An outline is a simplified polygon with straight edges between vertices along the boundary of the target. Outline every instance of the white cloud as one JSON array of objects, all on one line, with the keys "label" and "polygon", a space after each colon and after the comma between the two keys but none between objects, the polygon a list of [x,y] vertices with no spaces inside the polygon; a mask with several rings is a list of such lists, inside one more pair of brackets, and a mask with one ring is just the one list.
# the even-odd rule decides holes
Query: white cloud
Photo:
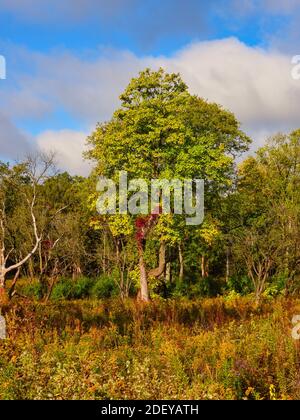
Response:
[{"label": "white cloud", "polygon": [[240,120],[246,125],[269,124],[280,125],[284,122],[287,126],[299,121],[300,112],[298,108],[300,96],[300,83],[292,79],[291,74],[292,67],[291,58],[275,51],[247,46],[233,37],[228,39],[194,43],[181,50],[171,57],[136,57],[132,52],[99,50],[98,58],[91,60],[77,57],[69,53],[46,55],[33,55],[32,60],[35,71],[34,76],[19,75],[19,91],[10,91],[10,99],[6,96],[6,105],[8,100],[12,103],[11,112],[14,116],[18,104],[22,104],[23,116],[27,113],[30,118],[39,108],[44,112],[48,109],[62,108],[82,122],[92,123],[109,118],[118,103],[118,97],[132,77],[136,76],[138,71],[148,66],[155,68],[162,66],[169,71],[179,71],[189,87],[191,91],[211,101],[215,101],[235,112]]},{"label": "white cloud", "polygon": [[51,113],[58,109],[63,109],[71,115],[81,121],[93,124],[99,120],[110,118],[112,112],[118,101],[118,97],[129,81],[133,77],[144,67],[148,59],[139,59],[131,52],[101,49],[93,53],[93,60],[89,56],[79,57],[69,52],[54,52],[48,55],[19,49],[17,53],[22,61],[26,56],[26,62],[31,62],[31,72],[14,74],[14,78],[18,82],[13,84],[11,88],[6,87],[0,99],[0,106],[4,107],[11,116],[26,118],[40,118],[44,115]]},{"label": "white cloud", "polygon": [[263,126],[272,126],[275,130],[283,126],[292,127],[299,123],[300,117],[300,110],[298,106],[300,102],[300,83],[295,82],[291,76],[291,57],[275,52],[247,46],[234,38],[193,44],[178,53],[171,59],[161,60],[166,68],[180,72],[189,86],[191,91],[211,101],[215,101],[234,112],[247,129],[252,129]]},{"label": "white cloud", "polygon": [[36,139],[37,145],[40,150],[46,152],[55,152],[57,164],[60,169],[68,171],[71,175],[88,175],[91,169],[90,164],[82,159],[82,153],[85,147],[86,133],[69,130],[63,130],[59,131],[47,131],[40,134]]}]

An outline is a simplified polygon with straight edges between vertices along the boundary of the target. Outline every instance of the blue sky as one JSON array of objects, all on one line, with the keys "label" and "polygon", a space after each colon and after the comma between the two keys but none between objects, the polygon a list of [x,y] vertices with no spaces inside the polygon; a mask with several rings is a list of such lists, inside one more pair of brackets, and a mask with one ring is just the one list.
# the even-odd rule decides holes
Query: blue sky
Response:
[{"label": "blue sky", "polygon": [[213,0],[209,1],[193,0],[43,0],[0,0],[0,55],[5,56],[7,63],[7,80],[0,80],[0,158],[7,160],[20,159],[26,151],[34,149],[57,149],[61,166],[73,173],[87,173],[88,167],[81,158],[85,138],[98,121],[107,120],[118,103],[118,96],[132,77],[136,76],[139,70],[147,66],[155,68],[161,65],[169,71],[180,71],[190,87],[191,91],[234,111],[248,134],[252,135],[255,147],[259,146],[267,136],[279,130],[290,130],[297,126],[300,114],[297,110],[300,97],[299,85],[290,76],[291,57],[300,53],[300,32],[299,28],[300,4],[299,0]]}]

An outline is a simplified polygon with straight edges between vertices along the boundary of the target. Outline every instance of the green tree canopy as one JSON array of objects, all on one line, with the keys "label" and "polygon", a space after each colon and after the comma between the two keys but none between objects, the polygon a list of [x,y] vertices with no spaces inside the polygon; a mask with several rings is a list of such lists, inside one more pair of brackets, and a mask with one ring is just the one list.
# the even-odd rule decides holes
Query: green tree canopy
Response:
[{"label": "green tree canopy", "polygon": [[[215,195],[218,190],[226,188],[230,185],[234,167],[234,159],[235,155],[247,149],[250,140],[240,129],[239,124],[233,114],[188,92],[188,88],[181,78],[179,74],[168,74],[162,69],[155,71],[148,69],[140,73],[138,77],[133,79],[120,97],[121,105],[114,113],[110,121],[100,124],[88,139],[90,149],[86,156],[96,161],[95,173],[114,179],[118,176],[119,171],[124,170],[128,172],[129,178],[143,178],[149,182],[154,178],[158,179],[191,178],[203,178],[206,182],[206,189]],[[169,230],[167,237],[173,237]],[[141,272],[145,270],[141,266]]]}]

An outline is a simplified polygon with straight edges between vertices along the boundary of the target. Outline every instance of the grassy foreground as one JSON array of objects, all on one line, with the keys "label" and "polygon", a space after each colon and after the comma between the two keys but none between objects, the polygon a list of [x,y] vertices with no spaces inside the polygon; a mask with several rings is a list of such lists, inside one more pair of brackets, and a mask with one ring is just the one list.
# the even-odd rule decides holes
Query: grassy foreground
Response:
[{"label": "grassy foreground", "polygon": [[9,339],[0,342],[0,399],[300,399],[299,342],[294,340],[291,335],[293,315],[300,314],[300,300],[279,299],[264,302],[257,307],[249,297],[233,299],[218,298],[195,301],[176,300],[156,301],[144,306],[130,300],[123,302],[118,300],[96,301],[92,300],[43,304],[26,302],[16,302],[6,311]]}]

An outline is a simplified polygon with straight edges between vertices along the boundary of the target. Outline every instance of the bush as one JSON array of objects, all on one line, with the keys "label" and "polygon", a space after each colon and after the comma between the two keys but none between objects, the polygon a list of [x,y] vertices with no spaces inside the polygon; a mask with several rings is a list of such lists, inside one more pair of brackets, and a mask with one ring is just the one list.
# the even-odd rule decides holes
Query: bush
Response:
[{"label": "bush", "polygon": [[188,282],[182,281],[178,279],[175,284],[175,286],[171,285],[169,292],[171,296],[176,298],[187,297],[189,294],[190,284],[189,286]]},{"label": "bush", "polygon": [[186,281],[182,281],[178,280],[175,284],[175,286],[171,292],[171,296],[176,297],[196,298],[203,297],[215,297],[222,293],[222,288],[223,284],[221,280],[216,278],[209,277],[205,278],[199,278],[196,283],[190,283]]},{"label": "bush", "polygon": [[[79,277],[78,279],[74,280],[70,278],[61,278],[54,286],[50,298],[55,301],[60,300],[82,299],[90,297],[101,299],[108,298],[119,295],[119,290],[113,276],[102,276],[95,280],[85,277]],[[25,284],[20,287],[19,290],[24,295],[38,299],[43,296],[42,289],[42,285],[39,283],[34,283],[30,284]]]},{"label": "bush", "polygon": [[286,289],[288,281],[288,276],[284,273],[280,273],[272,278],[270,282],[267,286],[263,294],[265,297],[269,298],[273,298],[280,295],[280,294],[284,294],[284,292]]},{"label": "bush", "polygon": [[102,275],[104,276],[99,277],[93,285],[91,292],[91,296],[98,299],[109,298],[113,296],[117,296],[119,294],[119,290],[116,283],[112,277]]},{"label": "bush", "polygon": [[94,283],[92,279],[85,277],[81,277],[75,280],[73,280],[68,278],[64,278],[59,281],[54,287],[51,295],[51,299],[55,300],[64,299],[83,299],[88,297],[92,294],[92,290]]},{"label": "bush", "polygon": [[91,293],[91,290],[94,283],[92,279],[85,277],[80,277],[80,278],[76,280],[73,284],[72,297],[76,299],[80,299],[88,297]]},{"label": "bush", "polygon": [[34,282],[36,283],[26,284],[20,287],[20,293],[25,295],[26,296],[34,298],[39,299],[42,297],[42,286],[40,283]]},{"label": "bush", "polygon": [[253,292],[253,285],[251,280],[249,277],[244,275],[245,276],[233,276],[229,278],[226,285],[226,289],[229,291],[233,291],[241,295],[245,295],[249,294]]},{"label": "bush", "polygon": [[74,294],[74,285],[71,279],[62,278],[58,283],[54,285],[51,296],[51,299],[55,300],[64,299],[72,299]]},{"label": "bush", "polygon": [[223,285],[222,281],[218,278],[211,277],[207,277],[205,278],[200,278],[197,283],[192,286],[190,296],[195,298],[200,297],[215,297],[221,294],[222,292],[222,287]]}]

